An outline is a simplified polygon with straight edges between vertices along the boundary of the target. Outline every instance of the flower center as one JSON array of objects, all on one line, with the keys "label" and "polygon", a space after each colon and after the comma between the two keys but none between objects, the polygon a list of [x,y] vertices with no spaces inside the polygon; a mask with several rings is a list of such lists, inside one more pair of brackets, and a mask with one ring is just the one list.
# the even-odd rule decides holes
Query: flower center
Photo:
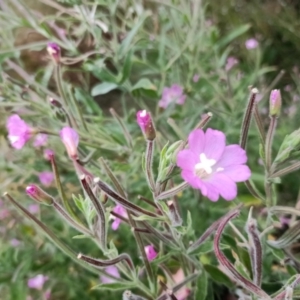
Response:
[{"label": "flower center", "polygon": [[196,175],[201,179],[207,178],[212,172],[212,166],[214,166],[216,162],[214,159],[208,159],[204,153],[201,153],[200,156],[200,163],[197,163],[195,166],[194,170]]}]

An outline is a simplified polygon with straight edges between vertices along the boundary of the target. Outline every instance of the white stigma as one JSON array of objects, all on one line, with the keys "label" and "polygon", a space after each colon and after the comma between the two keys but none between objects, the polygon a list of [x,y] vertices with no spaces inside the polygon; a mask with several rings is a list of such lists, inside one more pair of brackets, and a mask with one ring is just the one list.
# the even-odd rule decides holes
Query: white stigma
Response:
[{"label": "white stigma", "polygon": [[147,115],[147,111],[145,110],[144,110],[140,113],[140,117],[145,117]]},{"label": "white stigma", "polygon": [[18,141],[20,138],[19,136],[10,136],[8,137],[11,143],[12,144]]},{"label": "white stigma", "polygon": [[212,167],[215,165],[216,161],[217,160],[212,159],[208,159],[204,153],[201,153],[200,156],[200,163],[197,163],[195,166],[195,171],[197,175],[201,178],[205,178],[208,175],[212,173]]}]

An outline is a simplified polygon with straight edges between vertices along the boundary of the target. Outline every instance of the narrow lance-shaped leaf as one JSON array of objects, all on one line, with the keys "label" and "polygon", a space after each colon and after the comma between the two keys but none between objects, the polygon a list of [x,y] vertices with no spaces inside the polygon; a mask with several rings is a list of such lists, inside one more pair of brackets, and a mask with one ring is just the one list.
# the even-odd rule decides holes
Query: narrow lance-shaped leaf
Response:
[{"label": "narrow lance-shaped leaf", "polygon": [[220,248],[220,243],[221,237],[225,227],[230,220],[234,218],[239,214],[239,210],[233,210],[226,215],[220,223],[220,224],[215,235],[214,242],[214,250],[217,258],[219,262],[224,268],[230,276],[242,286],[249,291],[255,295],[264,299],[270,299],[270,297],[261,289],[256,285],[241,275],[235,268],[233,264],[229,261]]}]

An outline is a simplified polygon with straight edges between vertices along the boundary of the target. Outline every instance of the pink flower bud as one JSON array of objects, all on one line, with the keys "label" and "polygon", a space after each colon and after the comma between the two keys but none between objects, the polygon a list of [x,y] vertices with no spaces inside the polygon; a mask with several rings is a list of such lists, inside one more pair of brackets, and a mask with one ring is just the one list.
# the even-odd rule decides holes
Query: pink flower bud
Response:
[{"label": "pink flower bud", "polygon": [[249,38],[251,39],[248,39],[245,43],[246,48],[249,50],[257,48],[259,44],[258,45],[258,41],[254,38]]},{"label": "pink flower bud", "polygon": [[138,125],[139,125],[147,140],[154,140],[156,136],[156,132],[154,127],[150,113],[145,110],[141,110],[137,112],[136,116]]},{"label": "pink flower bud", "polygon": [[281,95],[280,90],[274,89],[276,90],[272,90],[270,96],[270,102],[269,100],[270,106],[270,110],[269,112],[270,116],[274,116],[278,117],[280,114],[282,101],[281,99]]},{"label": "pink flower bud", "polygon": [[147,245],[146,247],[145,245],[145,249],[144,247],[146,253],[147,259],[150,261],[154,260],[157,256],[157,252],[155,250],[153,245]]},{"label": "pink flower bud", "polygon": [[47,45],[47,51],[49,55],[55,63],[59,63],[60,62],[61,54],[61,50],[59,46],[56,43],[50,42]]},{"label": "pink flower bud", "polygon": [[26,192],[31,198],[40,203],[48,205],[52,205],[53,203],[53,198],[39,187],[33,184],[30,185],[26,187]]},{"label": "pink flower bud", "polygon": [[68,154],[71,159],[76,159],[78,158],[77,149],[79,142],[79,137],[76,131],[73,129],[69,127],[65,127],[60,131],[60,135],[61,139],[65,146]]}]

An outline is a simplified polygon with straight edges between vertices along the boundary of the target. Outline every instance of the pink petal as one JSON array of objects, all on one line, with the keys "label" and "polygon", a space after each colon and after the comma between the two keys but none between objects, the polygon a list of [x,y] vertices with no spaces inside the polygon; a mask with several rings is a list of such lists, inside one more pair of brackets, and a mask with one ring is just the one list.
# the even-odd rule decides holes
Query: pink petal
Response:
[{"label": "pink petal", "polygon": [[221,173],[215,173],[210,179],[209,183],[212,185],[225,200],[233,200],[237,195],[237,187],[234,181],[232,180],[227,176]]},{"label": "pink petal", "polygon": [[223,174],[229,177],[232,181],[237,182],[242,182],[248,180],[251,176],[251,172],[248,166],[244,165],[234,165],[226,167],[222,172],[221,170],[220,174]]},{"label": "pink petal", "polygon": [[186,170],[182,170],[181,175],[184,180],[190,184],[193,188],[198,189],[201,184],[201,180],[195,175],[193,171]]},{"label": "pink petal", "polygon": [[204,181],[203,180],[202,186],[200,188],[203,196],[207,197],[210,200],[214,202],[218,201],[219,197],[219,193],[218,189],[215,188],[210,182]]},{"label": "pink petal", "polygon": [[190,150],[199,158],[199,155],[204,152],[203,151],[205,144],[205,135],[203,131],[204,130],[199,129],[195,129],[197,130],[193,130],[189,135],[188,140]]},{"label": "pink petal", "polygon": [[230,146],[226,146],[223,153],[221,158],[219,160],[216,165],[216,168],[220,167],[224,168],[231,165],[239,165],[243,164],[247,162],[247,156],[245,150],[243,149],[238,145],[228,145]]},{"label": "pink petal", "polygon": [[177,156],[177,166],[184,170],[194,171],[195,166],[199,160],[195,154],[190,149],[187,149],[180,151]]},{"label": "pink petal", "polygon": [[[120,275],[117,267],[113,265],[106,267],[105,270],[108,274],[113,276],[117,278],[120,278]],[[116,282],[115,281],[115,280],[111,278],[104,276],[106,275],[101,275],[100,278],[101,282],[105,284],[110,283]]]},{"label": "pink petal", "polygon": [[218,161],[224,151],[226,143],[226,138],[223,132],[216,130],[214,130],[209,128],[206,130],[205,137],[205,141],[204,152],[207,158],[212,159]]},{"label": "pink petal", "polygon": [[117,230],[121,222],[121,219],[117,218],[115,218],[112,224],[112,228],[113,230]]}]

